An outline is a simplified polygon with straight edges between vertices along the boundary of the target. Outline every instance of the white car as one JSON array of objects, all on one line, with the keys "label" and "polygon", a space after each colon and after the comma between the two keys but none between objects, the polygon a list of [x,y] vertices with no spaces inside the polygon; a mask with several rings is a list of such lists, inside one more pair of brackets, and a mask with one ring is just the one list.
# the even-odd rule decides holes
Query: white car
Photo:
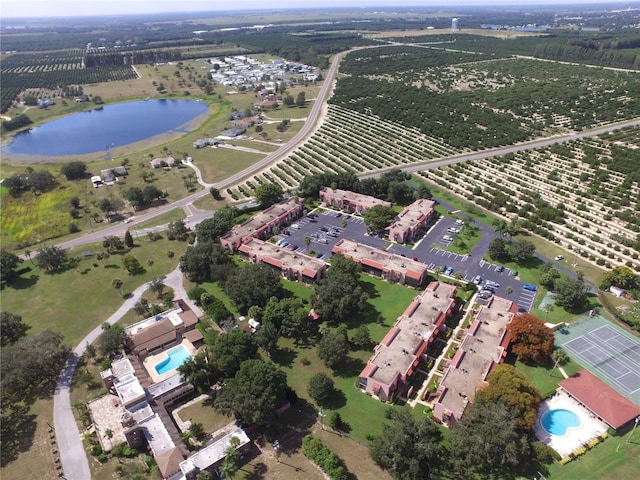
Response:
[{"label": "white car", "polygon": [[444,239],[442,240],[448,241],[452,241],[453,239],[453,238],[447,235],[446,235],[442,237]]},{"label": "white car", "polygon": [[555,257],[555,261],[560,261],[564,259],[564,256],[562,255],[558,255]]}]

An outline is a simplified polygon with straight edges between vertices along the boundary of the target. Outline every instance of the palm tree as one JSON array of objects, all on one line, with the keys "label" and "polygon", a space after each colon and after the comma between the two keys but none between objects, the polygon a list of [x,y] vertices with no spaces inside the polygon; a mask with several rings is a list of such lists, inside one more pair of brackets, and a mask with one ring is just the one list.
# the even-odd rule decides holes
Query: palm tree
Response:
[{"label": "palm tree", "polygon": [[122,296],[121,289],[123,285],[123,284],[122,280],[118,279],[114,279],[112,282],[112,286],[117,290],[120,295],[121,296]]},{"label": "palm tree", "polygon": [[506,293],[509,295],[513,292],[513,288],[509,286],[507,286],[506,289]]},{"label": "palm tree", "polygon": [[436,278],[436,282],[437,281],[439,280],[439,276],[442,272],[442,268],[443,267],[439,266],[434,269],[434,274]]},{"label": "palm tree", "polygon": [[163,283],[161,278],[158,277],[153,279],[149,282],[149,289],[152,293],[156,294],[156,295],[159,299],[165,287],[164,283]]}]

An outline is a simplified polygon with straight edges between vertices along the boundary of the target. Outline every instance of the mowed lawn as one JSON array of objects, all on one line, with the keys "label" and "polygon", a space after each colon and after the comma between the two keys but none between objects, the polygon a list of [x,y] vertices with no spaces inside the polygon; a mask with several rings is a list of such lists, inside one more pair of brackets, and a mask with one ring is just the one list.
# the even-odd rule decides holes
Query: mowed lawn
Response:
[{"label": "mowed lawn", "polygon": [[[130,276],[122,266],[121,255],[113,255],[105,262],[105,266],[95,258],[96,254],[105,250],[101,244],[88,245],[69,251],[69,256],[80,256],[81,260],[77,268],[54,274],[47,274],[36,267],[34,263],[28,260],[21,264],[24,270],[19,279],[6,286],[2,293],[2,309],[22,316],[24,321],[32,327],[28,333],[33,334],[49,329],[61,332],[64,336],[65,342],[74,346],[88,333],[103,322],[125,301],[112,285],[114,279],[123,280],[122,294],[130,293],[145,282],[168,273],[176,268],[179,259],[185,248],[185,243],[163,239],[153,242],[143,237],[135,240],[136,246],[129,252],[137,258],[146,270],[142,275]],[[167,256],[168,251],[174,251],[173,259]],[[91,256],[83,257],[82,252],[90,252]],[[154,264],[149,265],[150,259]]]},{"label": "mowed lawn", "polygon": [[600,444],[575,460],[565,465],[555,463],[549,466],[548,478],[567,480],[587,480],[591,479],[604,480],[634,480],[640,477],[640,428],[632,435],[631,442],[627,443],[628,433],[622,437],[610,437]]},{"label": "mowed lawn", "polygon": [[[335,373],[328,369],[318,357],[316,347],[313,341],[307,346],[296,345],[293,340],[281,338],[279,342],[279,351],[271,357],[277,363],[286,371],[289,384],[301,398],[313,403],[307,392],[307,386],[311,377],[317,373],[322,372],[333,378],[339,392],[330,408],[324,408],[324,415],[329,416],[336,410],[348,425],[349,434],[358,441],[365,442],[368,435],[376,435],[381,433],[385,410],[389,408],[410,408],[380,402],[359,391],[357,384],[358,376],[374,349],[349,352],[349,358]],[[401,315],[418,292],[413,289],[362,274],[361,280],[370,297],[368,301],[369,309],[360,318],[347,319],[350,333],[361,324],[368,325],[373,342],[378,342],[382,339],[399,315]],[[301,298],[307,298],[312,292],[311,288],[286,282],[284,287]],[[375,323],[379,315],[385,320],[383,324]],[[413,413],[419,417],[423,415],[421,408]]]}]

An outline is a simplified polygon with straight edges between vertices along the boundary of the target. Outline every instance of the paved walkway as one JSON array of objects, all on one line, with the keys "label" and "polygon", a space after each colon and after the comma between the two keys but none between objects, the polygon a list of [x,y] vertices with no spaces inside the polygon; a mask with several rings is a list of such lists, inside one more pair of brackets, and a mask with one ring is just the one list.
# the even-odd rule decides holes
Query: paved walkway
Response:
[{"label": "paved walkway", "polygon": [[[64,477],[68,480],[87,480],[91,478],[88,461],[80,433],[71,407],[70,392],[73,375],[80,359],[86,349],[87,345],[91,344],[102,334],[102,327],[98,326],[85,337],[74,349],[58,379],[54,395],[54,425],[56,437],[59,448],[61,461],[64,471]],[[173,289],[175,293],[175,298],[182,298],[193,310],[198,317],[202,317],[202,311],[189,300],[182,284],[182,272],[177,268],[163,278],[163,283]],[[132,308],[149,286],[147,282],[136,289],[106,321],[110,326],[119,321]]]}]

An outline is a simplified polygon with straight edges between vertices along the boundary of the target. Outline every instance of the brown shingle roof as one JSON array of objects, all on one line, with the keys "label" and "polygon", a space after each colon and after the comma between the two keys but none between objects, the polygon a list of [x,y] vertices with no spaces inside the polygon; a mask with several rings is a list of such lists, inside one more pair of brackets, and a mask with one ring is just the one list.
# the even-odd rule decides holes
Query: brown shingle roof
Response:
[{"label": "brown shingle roof", "polygon": [[168,478],[177,473],[180,472],[180,463],[184,461],[184,457],[178,448],[174,448],[156,457],[156,461],[159,470],[163,478]]},{"label": "brown shingle roof", "polygon": [[184,326],[187,330],[194,326],[198,321],[198,319],[194,312],[191,310],[187,310],[180,313],[178,315],[183,322],[184,322]]},{"label": "brown shingle roof", "polygon": [[605,421],[608,424],[616,430],[632,420],[640,414],[640,408],[587,370],[581,370],[580,372],[560,382],[559,385],[576,399]]},{"label": "brown shingle roof", "polygon": [[159,346],[167,343],[176,338],[176,332],[175,328],[168,318],[161,321],[149,327],[144,329],[131,337],[131,344],[134,351],[152,350]]}]

